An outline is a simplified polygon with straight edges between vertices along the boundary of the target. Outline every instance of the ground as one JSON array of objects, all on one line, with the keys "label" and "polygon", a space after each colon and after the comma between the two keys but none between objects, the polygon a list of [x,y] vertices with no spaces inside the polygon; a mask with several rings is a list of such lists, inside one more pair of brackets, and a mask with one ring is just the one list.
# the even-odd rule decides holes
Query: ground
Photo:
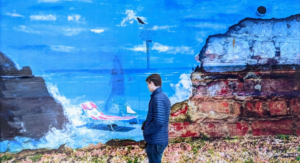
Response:
[{"label": "ground", "polygon": [[[165,150],[162,163],[179,163],[183,162],[187,163],[202,162],[216,162],[221,163],[232,162],[236,163],[273,162],[300,162],[300,137],[284,135],[278,135],[276,136],[254,137],[244,137],[226,138],[212,139],[205,136],[201,138],[182,138],[170,140],[169,146]],[[51,150],[47,149],[31,150],[25,150],[19,153],[15,154],[4,153],[0,154],[1,158],[1,162],[20,162],[24,163],[37,162],[85,162],[104,163],[108,162],[117,163],[135,163],[148,162],[144,147],[144,142],[122,141],[116,141],[110,141],[109,143],[105,144],[90,145],[89,147],[78,149],[72,149],[64,145],[57,149]]]}]

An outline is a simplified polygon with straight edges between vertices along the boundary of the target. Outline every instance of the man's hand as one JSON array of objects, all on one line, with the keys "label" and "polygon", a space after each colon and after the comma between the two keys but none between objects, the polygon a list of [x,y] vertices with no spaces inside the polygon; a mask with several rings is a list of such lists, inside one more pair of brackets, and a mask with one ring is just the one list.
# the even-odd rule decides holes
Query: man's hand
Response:
[{"label": "man's hand", "polygon": [[145,124],[146,121],[144,121],[141,127],[141,130],[144,130]]}]

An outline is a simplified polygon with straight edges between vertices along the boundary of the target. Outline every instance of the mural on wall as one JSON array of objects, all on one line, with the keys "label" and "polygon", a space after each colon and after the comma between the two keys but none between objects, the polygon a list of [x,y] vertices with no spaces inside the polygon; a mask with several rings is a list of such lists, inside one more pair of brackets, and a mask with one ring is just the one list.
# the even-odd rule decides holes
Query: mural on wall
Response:
[{"label": "mural on wall", "polygon": [[300,0],[289,3],[267,1],[255,2],[229,0],[225,1],[195,1],[191,0],[159,1],[116,1],[112,2],[88,0],[39,0],[15,1],[1,0],[0,81],[0,106],[1,128],[0,152],[19,152],[24,149],[57,148],[64,144],[72,148],[82,148],[90,144],[105,143],[111,140],[119,139],[143,140],[141,124],[145,119],[150,95],[145,80],[147,76],[153,73],[159,73],[163,80],[163,89],[169,97],[173,106],[170,117],[170,138],[183,137],[200,137],[204,135],[215,137],[254,135],[255,136],[279,134],[299,134],[299,84],[298,80],[300,51],[299,47],[300,11]]}]

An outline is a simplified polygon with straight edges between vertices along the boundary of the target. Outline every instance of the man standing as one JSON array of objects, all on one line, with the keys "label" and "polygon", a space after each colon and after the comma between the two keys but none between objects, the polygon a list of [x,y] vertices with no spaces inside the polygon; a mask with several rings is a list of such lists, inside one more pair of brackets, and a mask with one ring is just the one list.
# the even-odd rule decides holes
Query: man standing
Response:
[{"label": "man standing", "polygon": [[142,128],[143,130],[143,135],[146,142],[147,143],[146,148],[146,152],[149,159],[149,163],[160,163],[162,158],[163,153],[168,144],[168,131],[169,117],[171,104],[169,99],[166,95],[162,90],[161,85],[162,87],[162,80],[159,74],[153,74],[148,76],[146,80],[148,87],[149,91],[152,92],[147,116]]}]

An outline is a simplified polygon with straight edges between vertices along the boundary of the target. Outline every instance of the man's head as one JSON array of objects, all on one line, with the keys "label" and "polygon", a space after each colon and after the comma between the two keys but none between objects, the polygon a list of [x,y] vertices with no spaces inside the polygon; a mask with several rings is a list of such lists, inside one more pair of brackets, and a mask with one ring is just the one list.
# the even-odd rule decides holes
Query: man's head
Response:
[{"label": "man's head", "polygon": [[150,92],[154,92],[156,89],[157,88],[162,86],[162,80],[159,74],[151,74],[151,75],[147,77],[146,81],[148,86],[148,88]]}]

